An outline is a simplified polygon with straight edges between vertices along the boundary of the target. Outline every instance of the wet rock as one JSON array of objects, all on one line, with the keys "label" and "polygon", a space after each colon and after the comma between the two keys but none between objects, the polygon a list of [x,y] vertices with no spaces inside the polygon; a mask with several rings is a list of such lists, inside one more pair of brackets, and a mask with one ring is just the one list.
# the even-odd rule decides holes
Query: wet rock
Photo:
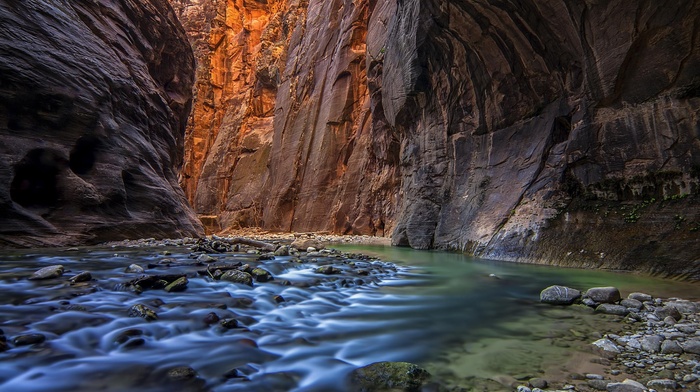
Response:
[{"label": "wet rock", "polygon": [[606,303],[604,303],[596,307],[595,311],[601,313],[622,316],[626,316],[629,312],[628,308],[622,305],[618,305]]},{"label": "wet rock", "polygon": [[217,261],[217,259],[207,254],[200,254],[196,259],[197,262],[204,263],[212,263]]},{"label": "wet rock", "polygon": [[119,344],[122,344],[126,342],[132,338],[142,336],[144,332],[142,330],[138,329],[128,329],[119,333],[116,337],[114,341]]},{"label": "wet rock", "polygon": [[279,257],[289,256],[289,251],[290,247],[285,245],[281,246],[274,252],[275,257],[276,256],[281,256]]},{"label": "wet rock", "polygon": [[177,381],[189,380],[197,377],[198,375],[196,371],[192,368],[187,366],[181,366],[170,369],[167,373],[167,377],[172,380]]},{"label": "wet rock", "polygon": [[238,326],[239,325],[237,320],[235,319],[224,319],[220,321],[220,325],[224,328],[229,329],[237,328]]},{"label": "wet rock", "polygon": [[640,383],[629,380],[625,380],[624,382],[620,383],[609,383],[606,388],[608,392],[643,392],[647,389]]},{"label": "wet rock", "polygon": [[128,273],[142,273],[144,272],[144,268],[136,264],[132,264],[125,268],[125,272]]},{"label": "wet rock", "polygon": [[274,255],[266,254],[264,255],[262,255],[258,256],[256,260],[259,261],[266,261],[275,260],[275,259]]},{"label": "wet rock", "polygon": [[168,292],[177,292],[184,291],[187,287],[188,283],[188,279],[187,278],[183,276],[168,284],[164,287],[164,290]]},{"label": "wet rock", "polygon": [[628,295],[628,299],[636,300],[643,303],[644,302],[652,301],[653,297],[651,295],[644,293],[637,292],[633,292]]},{"label": "wet rock", "polygon": [[377,391],[395,389],[407,391],[411,392],[420,390],[424,383],[430,378],[430,373],[414,364],[403,362],[377,362],[352,371],[349,376],[349,381],[350,389],[354,391]]},{"label": "wet rock", "polygon": [[142,304],[136,304],[129,308],[128,317],[140,317],[148,321],[153,321],[158,319],[157,313],[151,309],[147,306]]},{"label": "wet rock", "polygon": [[631,299],[627,298],[629,299],[624,299],[620,301],[620,305],[627,307],[628,308],[640,310],[643,306],[642,302],[639,301],[634,299]]},{"label": "wet rock", "polygon": [[516,390],[518,392],[532,392],[531,388],[530,388],[527,386],[523,385],[519,385]]},{"label": "wet rock", "polygon": [[543,290],[540,294],[540,302],[556,305],[569,305],[573,303],[582,296],[579,290],[578,290],[563,286],[554,285],[547,288]]},{"label": "wet rock", "polygon": [[285,302],[285,298],[281,295],[275,295],[274,297],[273,295],[273,299],[276,303],[280,303]]},{"label": "wet rock", "polygon": [[654,311],[654,315],[660,320],[662,320],[669,316],[674,318],[677,322],[683,317],[676,307],[667,305],[658,308]]},{"label": "wet rock", "polygon": [[588,289],[584,295],[584,297],[589,298],[596,302],[600,304],[605,304],[603,303],[612,304],[618,302],[620,299],[620,293],[618,289],[614,287],[597,287]]},{"label": "wet rock", "polygon": [[251,275],[245,272],[237,270],[230,270],[223,273],[219,279],[222,280],[246,285],[253,286],[253,279]]},{"label": "wet rock", "polygon": [[25,334],[14,337],[13,342],[14,346],[22,346],[43,343],[47,338],[42,334]]},{"label": "wet rock", "polygon": [[256,268],[251,271],[252,278],[253,277],[254,278],[256,282],[267,282],[273,279],[272,275],[266,270],[265,270],[261,268]]},{"label": "wet rock", "polygon": [[64,271],[64,265],[53,265],[46,267],[42,268],[34,272],[28,279],[31,280],[41,280],[57,278],[63,275]]},{"label": "wet rock", "polygon": [[646,386],[659,392],[664,392],[673,391],[679,387],[676,381],[669,379],[654,379],[647,382]]},{"label": "wet rock", "polygon": [[74,276],[69,279],[69,282],[73,284],[82,282],[86,282],[92,280],[92,276],[90,272],[86,271],[84,271]]},{"label": "wet rock", "polygon": [[315,272],[317,273],[326,275],[339,274],[343,271],[335,267],[328,265],[325,266],[323,266],[316,268]]},{"label": "wet rock", "polygon": [[203,320],[205,324],[210,325],[212,325],[217,323],[220,321],[220,317],[215,313],[214,312],[210,312],[205,316]]}]

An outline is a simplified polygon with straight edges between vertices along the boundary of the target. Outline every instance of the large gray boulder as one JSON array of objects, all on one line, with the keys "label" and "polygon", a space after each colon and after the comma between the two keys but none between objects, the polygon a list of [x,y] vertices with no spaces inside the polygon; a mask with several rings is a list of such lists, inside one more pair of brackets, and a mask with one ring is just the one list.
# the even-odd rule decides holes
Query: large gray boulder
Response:
[{"label": "large gray boulder", "polygon": [[573,303],[581,297],[581,292],[578,290],[564,286],[555,285],[545,288],[540,294],[540,302],[549,304],[558,305],[569,305]]},{"label": "large gray boulder", "polygon": [[589,298],[599,304],[604,303],[612,304],[618,302],[621,298],[620,293],[618,288],[612,287],[595,287],[587,290],[583,297]]}]

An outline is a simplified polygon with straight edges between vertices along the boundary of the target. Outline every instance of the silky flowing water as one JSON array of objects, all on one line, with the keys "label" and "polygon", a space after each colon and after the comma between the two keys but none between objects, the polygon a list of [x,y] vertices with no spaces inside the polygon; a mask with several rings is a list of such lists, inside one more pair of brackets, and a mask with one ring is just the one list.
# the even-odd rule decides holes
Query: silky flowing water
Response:
[{"label": "silky flowing water", "polygon": [[[492,262],[449,253],[412,251],[403,248],[343,246],[338,249],[378,256],[383,262],[358,260],[354,262],[373,272],[362,282],[317,274],[314,269],[323,263],[344,266],[351,260],[339,259],[294,262],[291,256],[263,262],[275,278],[273,282],[244,286],[197,275],[198,267],[177,264],[149,269],[144,274],[187,274],[190,282],[186,291],[169,293],[162,290],[149,290],[139,293],[123,289],[123,284],[139,275],[123,272],[132,262],[144,266],[166,258],[191,262],[187,248],[169,247],[63,249],[3,252],[0,257],[0,326],[9,340],[18,335],[37,332],[47,337],[43,344],[15,347],[0,354],[0,391],[159,391],[184,390],[249,391],[346,391],[345,378],[354,368],[379,361],[411,361],[428,369],[439,382],[470,388],[487,383],[504,387],[518,377],[552,376],[584,367],[589,358],[579,351],[617,321],[579,309],[546,306],[538,303],[539,292],[552,283],[582,288],[615,284],[624,294],[640,290],[656,296],[700,298],[699,286],[636,275]],[[26,280],[34,270],[54,264],[63,264],[68,272],[61,278],[43,281]],[[159,318],[155,322],[128,316],[130,306],[143,303],[157,310]],[[166,373],[177,366],[191,366],[199,376],[192,381],[172,380]],[[204,323],[211,312],[222,318],[238,319],[240,328],[228,329]],[[94,281],[72,285],[66,279],[82,271],[91,271]],[[242,254],[214,255],[222,260],[248,260],[252,255]],[[279,303],[274,299],[277,294],[285,299]]]}]

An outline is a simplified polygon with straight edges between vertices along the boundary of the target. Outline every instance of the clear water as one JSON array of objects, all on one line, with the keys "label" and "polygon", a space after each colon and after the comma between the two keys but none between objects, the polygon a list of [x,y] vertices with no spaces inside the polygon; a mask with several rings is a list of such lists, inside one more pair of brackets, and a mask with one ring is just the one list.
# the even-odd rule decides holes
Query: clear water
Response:
[{"label": "clear water", "polygon": [[[0,325],[8,339],[23,333],[41,333],[47,336],[46,343],[15,348],[0,354],[0,391],[155,391],[190,390],[241,391],[346,391],[343,380],[353,368],[378,361],[406,361],[421,364],[443,382],[467,387],[484,378],[507,385],[516,377],[544,375],[551,377],[577,367],[572,361],[587,359],[571,354],[591,341],[598,330],[609,328],[605,319],[578,309],[548,307],[538,303],[539,292],[552,283],[582,288],[615,284],[624,294],[641,290],[660,297],[678,296],[690,299],[700,298],[700,286],[628,274],[541,267],[475,260],[461,255],[394,248],[337,246],[342,250],[377,255],[397,268],[375,263],[379,279],[372,283],[344,288],[330,278],[314,273],[315,262],[300,264],[285,256],[265,264],[278,281],[315,282],[308,287],[261,283],[252,288],[197,276],[191,266],[149,269],[148,274],[187,273],[191,280],[186,291],[175,294],[153,289],[140,294],[117,290],[120,284],[136,277],[123,269],[134,262],[143,266],[166,257],[188,261],[187,249],[170,248],[171,256],[159,256],[160,248],[124,249],[43,250],[0,254]],[[36,268],[61,263],[69,270],[61,279],[46,281],[25,280]],[[153,306],[160,318],[153,322],[127,317],[129,306],[139,303]],[[168,380],[167,370],[182,365],[194,367],[200,378],[186,382]],[[209,312],[240,321],[242,328],[228,330],[203,323]],[[131,348],[117,342],[120,333],[137,328],[145,344]],[[70,286],[65,279],[83,270],[91,271],[96,282]],[[244,260],[250,255],[219,255],[229,261]],[[223,377],[234,368],[247,379]],[[282,295],[287,301],[277,304],[272,297]]]}]

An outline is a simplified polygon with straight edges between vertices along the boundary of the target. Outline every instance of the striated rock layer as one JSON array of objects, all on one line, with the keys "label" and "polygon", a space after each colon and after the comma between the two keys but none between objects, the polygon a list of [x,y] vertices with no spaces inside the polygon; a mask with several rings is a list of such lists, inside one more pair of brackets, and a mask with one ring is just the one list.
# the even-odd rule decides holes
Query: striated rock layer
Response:
[{"label": "striated rock layer", "polygon": [[700,3],[690,0],[669,3],[610,1],[361,0],[333,1],[172,0],[185,24],[200,60],[197,97],[188,140],[188,160],[182,182],[198,214],[215,217],[222,226],[261,226],[269,229],[391,235],[394,243],[421,249],[446,247],[496,259],[578,266],[645,270],[700,278],[700,121],[698,117],[700,102]]},{"label": "striated rock layer", "polygon": [[185,126],[191,105],[191,89],[194,78],[194,58],[183,30],[166,0],[123,1],[103,0],[84,2],[29,0],[19,2],[2,0],[0,10],[0,188],[0,245],[61,245],[128,238],[194,235],[201,233],[201,225],[189,207],[178,184],[177,171],[181,165]]}]

